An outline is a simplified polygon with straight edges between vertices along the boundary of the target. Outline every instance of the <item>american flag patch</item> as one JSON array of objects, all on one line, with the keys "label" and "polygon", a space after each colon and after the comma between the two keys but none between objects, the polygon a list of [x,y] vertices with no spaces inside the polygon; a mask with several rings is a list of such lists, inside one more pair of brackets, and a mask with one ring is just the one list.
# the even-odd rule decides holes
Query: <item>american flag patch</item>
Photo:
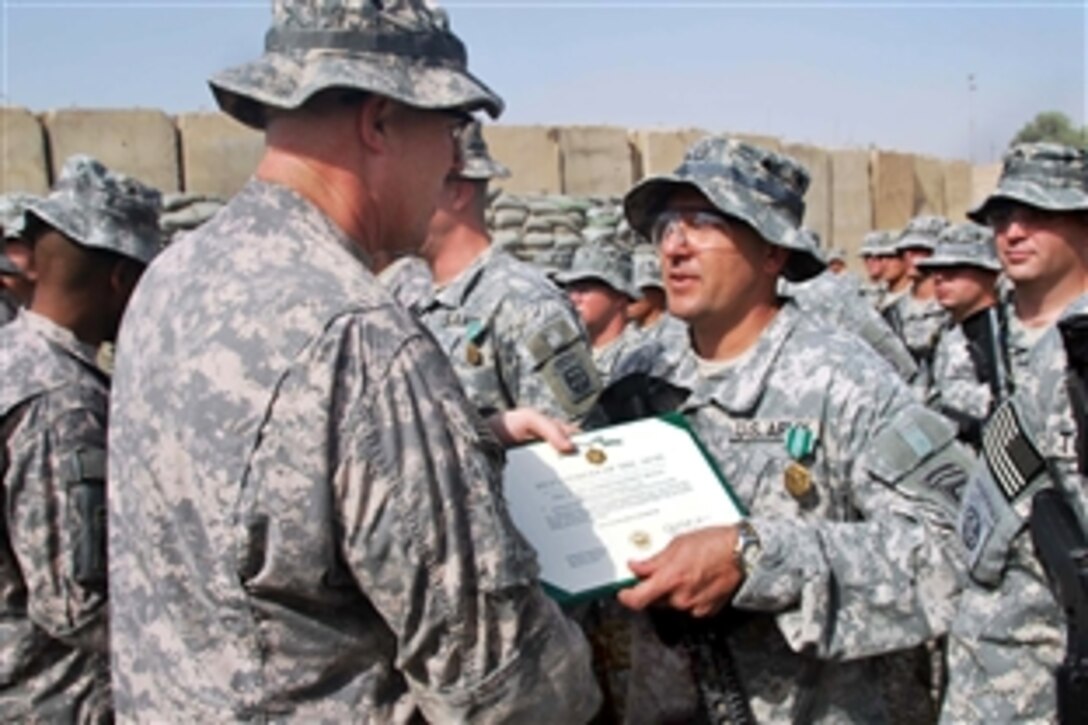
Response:
[{"label": "american flag patch", "polygon": [[983,454],[994,479],[1005,497],[1011,504],[1045,468],[1045,461],[1034,444],[1024,432],[1018,413],[1011,403],[1005,402],[991,417],[982,433],[982,446]]}]

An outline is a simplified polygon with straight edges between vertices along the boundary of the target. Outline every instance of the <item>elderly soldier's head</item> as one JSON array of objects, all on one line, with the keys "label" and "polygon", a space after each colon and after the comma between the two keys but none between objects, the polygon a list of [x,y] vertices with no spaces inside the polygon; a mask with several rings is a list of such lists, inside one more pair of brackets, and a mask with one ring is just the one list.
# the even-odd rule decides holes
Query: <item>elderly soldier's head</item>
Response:
[{"label": "elderly soldier's head", "polygon": [[143,271],[160,249],[159,217],[161,200],[159,192],[131,178],[111,171],[90,157],[79,155],[67,160],[52,192],[46,197],[29,201],[26,208],[26,233],[34,242],[34,262],[38,278],[32,304],[33,310],[70,329],[82,341],[95,345],[115,338],[127,302]]},{"label": "elderly soldier's head", "polygon": [[255,61],[217,74],[210,82],[221,108],[242,123],[265,131],[267,151],[256,172],[259,178],[293,188],[320,208],[379,264],[391,256],[420,250],[445,179],[460,169],[459,139],[474,110],[482,109],[497,117],[503,101],[467,70],[466,48],[451,31],[445,13],[422,0],[332,0],[274,0],[274,22],[266,37],[264,55]]},{"label": "elderly soldier's head", "polygon": [[510,176],[509,170],[490,156],[482,134],[481,124],[473,120],[460,136],[460,168],[448,174],[442,186],[435,212],[431,220],[422,253],[434,269],[436,259],[458,257],[455,264],[446,265],[450,270],[436,269],[436,281],[440,284],[458,273],[477,255],[487,247],[490,241],[486,219],[488,203],[488,187],[491,180]]},{"label": "elderly soldier's head", "polygon": [[26,233],[26,217],[25,213],[27,205],[34,197],[28,194],[13,193],[0,196],[0,231],[2,231],[2,252],[6,261],[10,262],[11,269],[0,277],[0,286],[8,292],[20,305],[27,306],[30,302],[37,277],[33,257],[33,241]]},{"label": "elderly soldier's head", "polygon": [[998,254],[1006,274],[1018,289],[1027,288],[1047,289],[1066,283],[1075,286],[1088,268],[1088,151],[1049,143],[1016,145],[1006,155],[998,187],[981,205],[969,213],[969,218],[994,229]]},{"label": "elderly soldier's head", "polygon": [[802,166],[789,158],[727,137],[711,137],[694,144],[674,174],[644,180],[628,193],[623,204],[631,227],[658,245],[670,313],[690,323],[697,338],[703,333],[720,333],[746,323],[756,308],[770,313],[777,308],[777,283],[780,275],[797,282],[818,274],[824,268],[809,236],[800,231],[809,176]]},{"label": "elderly soldier's head", "polygon": [[940,305],[949,311],[955,321],[959,322],[977,312],[991,306],[997,302],[996,282],[1001,269],[996,253],[992,230],[973,223],[969,222],[950,226],[942,231],[932,256],[918,262],[920,268],[934,278],[936,298]]},{"label": "elderly soldier's head", "polygon": [[613,237],[603,236],[580,246],[574,254],[570,269],[556,274],[555,279],[566,291],[584,323],[592,346],[596,348],[602,347],[619,337],[628,321],[627,306],[639,296],[632,284],[632,258],[630,248]]}]

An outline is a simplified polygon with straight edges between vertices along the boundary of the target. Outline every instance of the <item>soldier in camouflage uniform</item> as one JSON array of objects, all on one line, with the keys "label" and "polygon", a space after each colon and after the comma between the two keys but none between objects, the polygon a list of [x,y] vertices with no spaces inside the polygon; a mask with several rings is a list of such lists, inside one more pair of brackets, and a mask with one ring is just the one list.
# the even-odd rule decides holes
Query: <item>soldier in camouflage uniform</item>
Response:
[{"label": "soldier in camouflage uniform", "polygon": [[983,436],[983,459],[963,496],[958,529],[969,558],[970,577],[949,635],[949,687],[941,718],[946,722],[1053,721],[1056,710],[1054,671],[1061,659],[1066,627],[1031,542],[1026,525],[1034,493],[1044,486],[1059,486],[1082,517],[1088,509],[1083,484],[1076,472],[1076,430],[1064,384],[1066,357],[1056,324],[1061,317],[1088,313],[1085,281],[1088,277],[1088,151],[1043,143],[1015,145],[1006,155],[997,189],[969,217],[994,229],[999,259],[1014,288],[1008,350],[1012,365],[1014,395],[992,415]]},{"label": "soldier in camouflage uniform", "polygon": [[3,255],[15,269],[15,273],[5,273],[0,279],[0,291],[9,305],[16,307],[26,307],[30,302],[33,293],[36,274],[33,263],[33,242],[26,233],[25,210],[28,204],[37,198],[31,195],[14,193],[0,196],[0,228],[2,232]]},{"label": "soldier in camouflage uniform", "polygon": [[893,330],[899,334],[918,365],[919,373],[913,378],[912,387],[920,400],[925,400],[930,383],[933,353],[939,333],[949,316],[936,300],[933,281],[916,263],[932,254],[940,232],[948,226],[947,220],[933,216],[920,216],[911,220],[895,242],[895,249],[905,265],[907,277],[910,283],[908,292],[899,297],[893,305],[885,307],[883,313]]},{"label": "soldier in camouflage uniform", "polygon": [[276,0],[264,57],[216,75],[210,82],[221,108],[236,119],[264,131],[266,148],[253,179],[208,223],[171,245],[137,288],[119,340],[110,433],[110,474],[122,482],[109,499],[112,640],[115,702],[120,719],[141,721],[456,722],[586,720],[599,703],[584,638],[539,587],[535,555],[513,526],[499,491],[502,450],[463,392],[445,355],[409,312],[392,300],[363,262],[418,253],[445,179],[459,168],[457,134],[474,108],[498,115],[502,100],[468,72],[465,50],[442,11],[420,1]]},{"label": "soldier in camouflage uniform", "polygon": [[601,387],[587,338],[576,313],[560,290],[535,267],[491,246],[485,218],[489,179],[508,177],[510,171],[490,157],[478,122],[470,124],[462,137],[463,169],[446,181],[422,251],[434,280],[434,286],[413,303],[410,310],[428,327],[450,359],[470,401],[485,415],[520,407],[531,407],[558,419],[576,421],[592,406]]},{"label": "soldier in camouflage uniform", "polygon": [[[999,380],[991,381],[986,378],[987,366],[980,370],[974,359],[989,360],[997,366],[998,378],[1007,375],[1003,353],[999,351],[1002,310],[998,305],[996,283],[1001,267],[996,255],[992,230],[969,222],[951,226],[940,233],[934,255],[917,263],[934,278],[936,299],[949,313],[950,319],[940,334],[934,354],[931,382],[926,404],[958,423],[974,444],[974,432],[989,415],[995,400],[990,384],[1001,385]],[[970,326],[985,323],[987,331],[997,335],[982,335],[969,341],[964,332],[964,323]],[[972,356],[971,345],[977,346]]]},{"label": "soldier in camouflage uniform", "polygon": [[[882,258],[881,273],[881,281],[885,290],[879,309],[887,318],[891,313],[887,311],[891,309],[906,295],[910,293],[911,281],[908,275],[908,265],[904,255],[898,251],[897,244],[901,231],[888,231],[881,241],[882,245],[879,250]],[[893,320],[888,320],[891,325]]]},{"label": "soldier in camouflage uniform", "polygon": [[[657,248],[649,244],[639,244],[632,253],[633,269],[632,280],[634,286],[643,296],[629,306],[628,311],[632,326],[636,325],[644,340],[655,343],[659,346],[659,354],[675,358],[681,350],[688,345],[688,326],[668,312]],[[646,308],[653,309],[652,313],[645,313]]]},{"label": "soldier in camouflage uniform", "polygon": [[890,243],[890,233],[883,231],[874,231],[866,234],[863,240],[860,252],[866,273],[866,278],[860,286],[860,293],[863,299],[875,308],[879,309],[888,288],[883,281],[884,250]]},{"label": "soldier in camouflage uniform", "polygon": [[0,478],[3,482],[4,522],[0,561],[0,721],[107,722],[111,717],[107,611],[105,505],[105,458],[109,379],[94,363],[97,345],[114,337],[127,299],[142,271],[158,249],[159,193],[110,171],[87,157],[72,157],[64,165],[53,194],[33,202],[27,211],[35,244],[39,280],[34,300],[12,323],[0,328],[0,386]]},{"label": "soldier in camouflage uniform", "polygon": [[582,319],[592,345],[592,355],[601,379],[606,385],[616,380],[616,371],[624,367],[624,359],[639,355],[639,350],[651,347],[636,327],[628,324],[627,309],[629,304],[640,296],[632,284],[633,269],[631,248],[609,235],[585,243],[575,251],[570,269],[556,274],[555,279],[566,291]]},{"label": "soldier in camouflage uniform", "polygon": [[[779,273],[795,283],[818,273],[822,265],[799,228],[809,176],[794,160],[731,139],[715,137],[696,143],[674,175],[646,179],[627,194],[624,205],[630,224],[660,245],[670,311],[691,325],[691,346],[673,381],[690,392],[681,409],[752,516],[742,524],[679,535],[659,556],[630,565],[642,582],[618,595],[623,603],[638,610],[658,601],[702,619],[733,603],[710,626],[721,634],[699,654],[701,688],[713,722],[730,715],[729,701],[743,695],[758,721],[880,721],[890,717],[878,683],[874,682],[875,655],[918,644],[941,633],[951,617],[959,575],[947,488],[963,482],[966,460],[954,445],[952,426],[917,403],[884,362],[852,336],[817,325],[775,291]],[[706,663],[712,660],[721,672],[736,671],[731,683],[707,677]],[[918,700],[924,700],[928,683],[918,682]]]},{"label": "soldier in camouflage uniform", "polygon": [[918,368],[912,356],[898,336],[894,333],[879,313],[860,298],[856,283],[852,278],[836,274],[827,269],[816,276],[798,283],[781,280],[780,289],[784,295],[793,299],[797,306],[819,324],[827,324],[847,331],[857,336],[889,363],[903,380],[910,381],[918,374]]}]

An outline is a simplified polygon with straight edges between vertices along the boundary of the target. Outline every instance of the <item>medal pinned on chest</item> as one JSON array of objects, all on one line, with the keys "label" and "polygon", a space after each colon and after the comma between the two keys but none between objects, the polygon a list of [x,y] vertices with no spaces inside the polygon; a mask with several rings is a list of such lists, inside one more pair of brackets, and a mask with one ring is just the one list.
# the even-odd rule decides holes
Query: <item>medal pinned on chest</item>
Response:
[{"label": "medal pinned on chest", "polygon": [[480,343],[483,337],[485,329],[479,320],[472,320],[467,324],[466,334],[465,361],[470,365],[477,368],[483,364],[484,358]]},{"label": "medal pinned on chest", "polygon": [[784,444],[791,459],[784,472],[784,486],[791,496],[798,500],[803,499],[811,495],[813,488],[813,481],[811,471],[799,461],[809,458],[816,448],[816,437],[812,430],[806,426],[800,425],[791,425],[786,431]]}]

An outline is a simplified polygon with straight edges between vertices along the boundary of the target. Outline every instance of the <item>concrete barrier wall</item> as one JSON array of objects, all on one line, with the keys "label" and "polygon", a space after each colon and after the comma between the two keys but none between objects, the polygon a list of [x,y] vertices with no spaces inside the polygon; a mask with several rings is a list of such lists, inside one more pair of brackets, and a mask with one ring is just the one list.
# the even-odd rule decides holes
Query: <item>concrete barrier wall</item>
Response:
[{"label": "concrete barrier wall", "polygon": [[182,175],[185,192],[227,198],[237,192],[254,171],[263,151],[263,136],[222,113],[199,113],[179,115],[176,120],[180,141]]},{"label": "concrete barrier wall", "polygon": [[128,110],[96,110],[67,109],[47,112],[42,118],[49,139],[51,167],[50,172],[51,178],[55,179],[67,157],[79,153],[90,154],[109,167],[130,175],[165,192],[176,192],[182,188],[178,160],[177,130],[170,118],[161,111],[140,109]]},{"label": "concrete barrier wall", "polygon": [[[183,114],[174,118],[156,110],[66,109],[37,114],[25,108],[1,107],[0,112],[0,192],[23,190],[43,194],[69,154],[84,152],[167,192],[179,191],[223,197],[231,196],[249,177],[261,154],[261,135],[218,113]],[[827,243],[855,253],[864,234],[873,229],[899,229],[916,213],[939,213],[961,222],[967,209],[995,188],[1001,164],[973,167],[965,161],[950,161],[880,149],[825,150],[811,145],[786,143],[774,137],[734,132],[735,137],[794,156],[809,169],[812,179],[807,199],[806,224],[820,233]],[[487,126],[484,135],[494,155],[511,169],[512,177],[497,184],[510,193],[620,196],[642,176],[671,172],[678,164],[687,148],[710,131],[699,129],[665,130],[629,130],[617,127]]]},{"label": "concrete barrier wall", "polygon": [[50,185],[44,134],[40,123],[27,109],[5,107],[0,109],[0,187],[0,193],[23,191],[39,194],[44,193]]}]

